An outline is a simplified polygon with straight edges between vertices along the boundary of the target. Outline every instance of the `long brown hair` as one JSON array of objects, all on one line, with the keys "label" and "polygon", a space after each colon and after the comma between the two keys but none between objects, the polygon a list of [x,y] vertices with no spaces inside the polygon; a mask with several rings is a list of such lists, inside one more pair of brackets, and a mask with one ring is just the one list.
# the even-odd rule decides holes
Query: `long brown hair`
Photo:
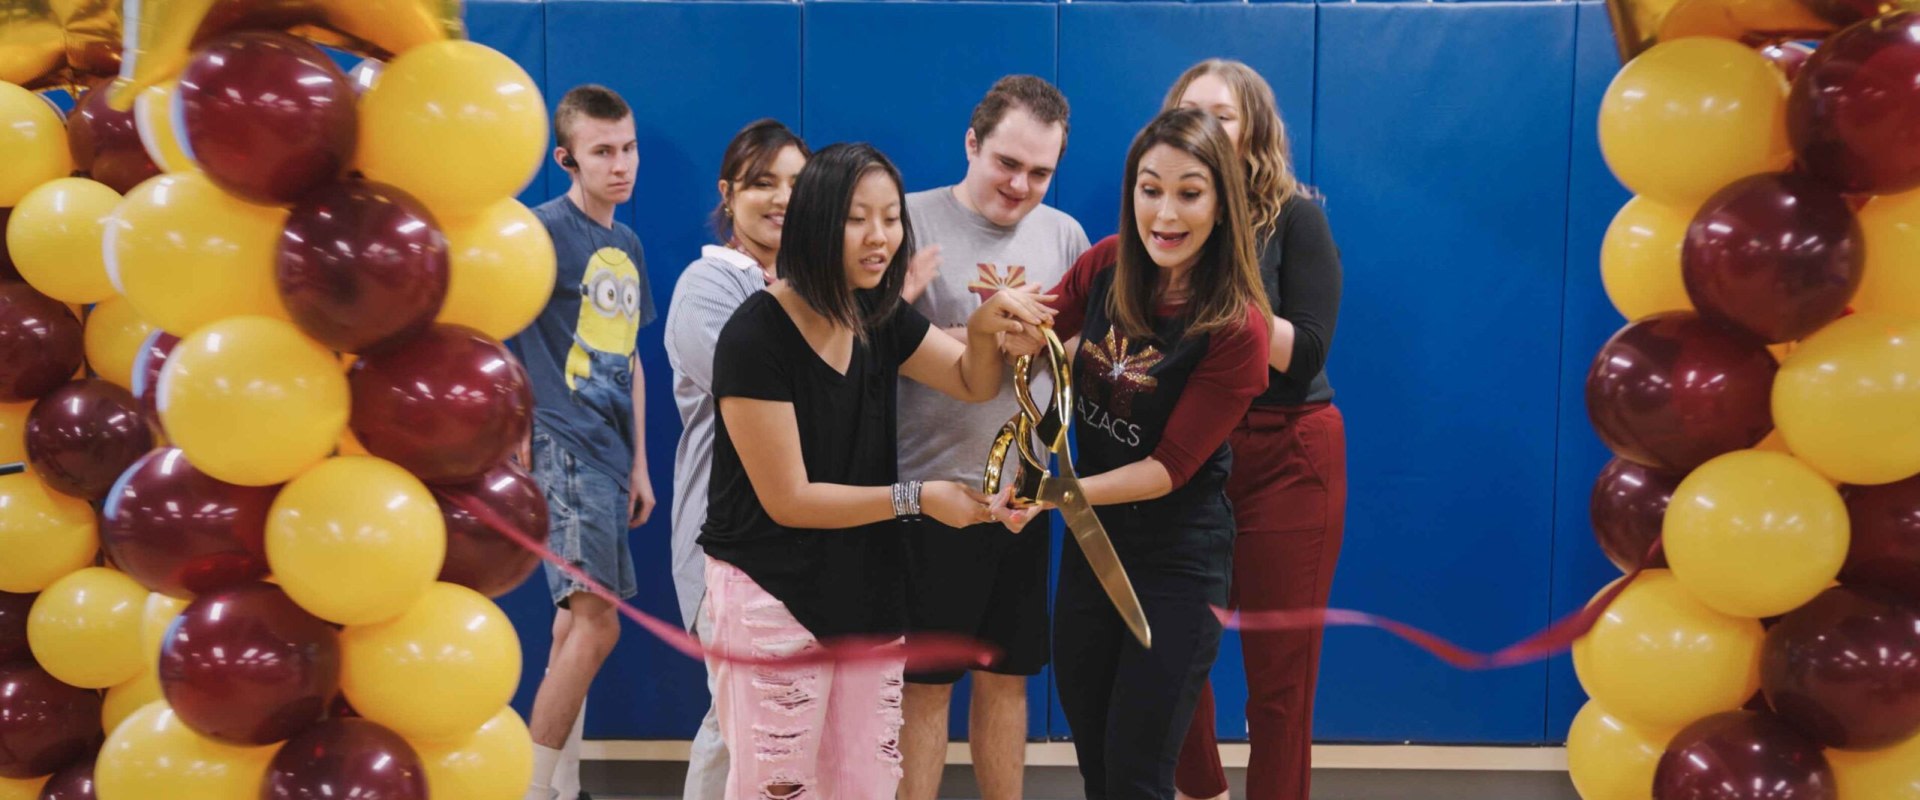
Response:
[{"label": "long brown hair", "polygon": [[1212,115],[1198,109],[1174,109],[1160,113],[1135,137],[1126,161],[1116,274],[1107,301],[1107,313],[1123,334],[1136,337],[1152,335],[1151,314],[1159,267],[1153,262],[1139,231],[1134,200],[1141,158],[1155,146],[1167,145],[1193,156],[1209,169],[1216,198],[1216,221],[1189,276],[1190,297],[1186,305],[1187,333],[1199,334],[1236,329],[1247,321],[1250,307],[1268,308],[1255,250],[1244,167],[1224,129]]},{"label": "long brown hair", "polygon": [[1237,148],[1247,167],[1247,188],[1251,195],[1253,230],[1255,242],[1264,242],[1274,233],[1284,203],[1302,190],[1291,168],[1288,137],[1271,87],[1255,70],[1240,61],[1215,58],[1200,62],[1184,72],[1169,91],[1163,103],[1163,110],[1176,108],[1189,86],[1202,75],[1213,75],[1225,82],[1234,95],[1243,115],[1242,135]]}]

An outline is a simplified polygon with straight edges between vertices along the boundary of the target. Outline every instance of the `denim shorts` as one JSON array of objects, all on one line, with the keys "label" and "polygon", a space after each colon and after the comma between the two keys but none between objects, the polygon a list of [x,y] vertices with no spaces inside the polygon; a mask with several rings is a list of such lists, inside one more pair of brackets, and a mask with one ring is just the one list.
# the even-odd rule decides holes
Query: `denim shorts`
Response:
[{"label": "denim shorts", "polygon": [[[628,513],[629,487],[606,472],[582,462],[545,432],[536,429],[532,437],[533,474],[547,501],[550,518],[549,548],[624,600],[638,592],[635,568],[629,544]],[[588,591],[586,586],[550,564],[543,565],[552,600],[557,607],[566,608],[571,594]]]}]

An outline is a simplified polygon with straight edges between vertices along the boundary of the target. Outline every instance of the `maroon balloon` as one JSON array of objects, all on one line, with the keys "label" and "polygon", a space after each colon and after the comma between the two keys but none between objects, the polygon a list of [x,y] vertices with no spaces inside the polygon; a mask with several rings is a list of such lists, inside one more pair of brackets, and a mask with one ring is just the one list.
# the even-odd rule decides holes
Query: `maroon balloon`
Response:
[{"label": "maroon balloon", "polygon": [[0,664],[31,656],[27,636],[27,619],[37,594],[20,594],[0,592]]},{"label": "maroon balloon", "polygon": [[437,580],[466,586],[489,597],[498,597],[518,587],[541,562],[538,555],[521,547],[447,499],[452,495],[479,501],[533,540],[545,543],[549,534],[548,506],[537,482],[510,461],[499,465],[475,481],[438,487],[435,494],[447,529],[446,561]]},{"label": "maroon balloon", "polygon": [[1777,364],[1760,341],[1701,319],[1696,313],[1675,311],[1652,315],[1625,326],[1604,344],[1587,375],[1586,398],[1590,418],[1601,440],[1618,456],[1658,470],[1683,473],[1716,456],[1755,445],[1772,430],[1770,395]]},{"label": "maroon balloon", "polygon": [[1788,614],[1766,634],[1762,655],[1762,686],[1772,707],[1797,729],[1822,746],[1853,750],[1869,750],[1897,744],[1920,732],[1920,613],[1909,607],[1872,598],[1850,589],[1836,586]]},{"label": "maroon balloon", "polygon": [[[1660,535],[1667,506],[1684,473],[1658,471],[1622,458],[1614,458],[1603,469],[1592,490],[1590,502],[1590,517],[1598,543],[1608,559],[1624,572],[1630,572],[1639,565]],[[1667,567],[1665,553],[1656,554],[1645,566],[1649,568]]]},{"label": "maroon balloon", "polygon": [[159,676],[165,698],[186,725],[211,738],[239,745],[264,745],[282,741],[323,720],[339,687],[341,652],[335,627],[301,609],[279,587],[260,582],[204,594],[190,604],[170,629],[160,655]]},{"label": "maroon balloon", "polygon": [[1874,594],[1920,606],[1920,474],[1898,482],[1874,486],[1846,486],[1843,491],[1852,531],[1847,557],[1839,577],[1842,584]]},{"label": "maroon balloon", "polygon": [[1776,715],[1742,710],[1710,715],[1688,726],[1675,735],[1656,767],[1653,796],[1657,800],[1837,800],[1834,777],[1818,745],[1801,735]]},{"label": "maroon balloon", "polygon": [[1882,13],[1881,0],[1799,0],[1799,4],[1807,8],[1824,19],[1838,26],[1845,26],[1877,16]]},{"label": "maroon balloon", "polygon": [[1789,82],[1794,80],[1806,62],[1814,52],[1814,48],[1800,42],[1782,42],[1765,45],[1758,51],[1779,69]]},{"label": "maroon balloon", "polygon": [[48,488],[91,501],[104,499],[120,475],[154,446],[153,436],[142,412],[130,392],[104,379],[84,379],[65,384],[44,395],[31,409],[26,419],[25,438],[28,462]]},{"label": "maroon balloon", "polygon": [[107,101],[108,92],[97,89],[84,93],[68,117],[68,142],[75,169],[110,187],[123,195],[145,180],[160,174],[160,169],[150,158],[140,138],[131,108],[124,111],[114,110]]},{"label": "maroon balloon", "polygon": [[31,660],[0,664],[0,778],[28,778],[50,775],[92,752],[103,740],[100,693],[67,685],[52,677]]},{"label": "maroon balloon", "polygon": [[24,283],[0,283],[0,402],[22,402],[36,399],[71,379],[84,363],[83,326],[67,306],[38,292]]},{"label": "maroon balloon", "polygon": [[18,271],[14,264],[6,243],[4,234],[11,212],[11,208],[0,208],[0,283],[12,281],[17,282],[25,281],[23,277]]},{"label": "maroon balloon", "polygon": [[270,507],[280,487],[245,487],[224,483],[196,469],[178,448],[164,448],[150,451],[125,472],[106,499],[100,529],[102,547],[122,570],[149,589],[182,599],[260,579],[269,573],[264,550],[264,530]]},{"label": "maroon balloon", "polygon": [[345,75],[319,48],[299,38],[276,32],[252,31],[227,35],[201,48],[180,76],[177,99],[186,147],[208,176],[228,191],[260,203],[291,204],[309,191],[337,178],[352,161],[357,143],[356,97]]},{"label": "maroon balloon", "polygon": [[439,324],[395,350],[362,356],[349,373],[353,404],[348,424],[368,453],[393,461],[429,483],[460,483],[476,479],[504,461],[528,433],[533,402],[525,369],[499,341],[464,326]]},{"label": "maroon balloon", "polygon": [[401,736],[378,724],[362,719],[347,718],[328,720],[289,741],[272,759],[259,796],[263,800],[427,800],[426,772],[416,751]]},{"label": "maroon balloon", "polygon": [[434,320],[446,296],[449,274],[447,241],[435,221],[416,199],[394,187],[374,183],[344,182],[317,189],[292,210],[280,240],[276,264],[276,280],[283,303],[303,332],[336,351],[364,354],[391,347],[423,332]]},{"label": "maroon balloon", "polygon": [[133,363],[132,376],[132,393],[139,402],[151,429],[164,437],[165,433],[157,409],[157,390],[159,377],[167,358],[181,339],[165,331],[156,329],[143,342]]},{"label": "maroon balloon", "polygon": [[1790,92],[1786,117],[1789,140],[1800,162],[1810,172],[1845,192],[1889,194],[1920,187],[1920,13],[1906,11],[1857,22],[1826,39],[1803,67]]},{"label": "maroon balloon", "polygon": [[1747,177],[1728,185],[1706,201],[1690,223],[1682,248],[1683,276],[1688,293],[1702,316],[1734,325],[1774,344],[1801,339],[1842,316],[1863,275],[1864,250],[1860,226],[1844,198],[1815,179],[1793,173],[1772,173]]},{"label": "maroon balloon", "polygon": [[56,773],[52,777],[42,788],[37,800],[98,800],[94,785],[94,769],[96,761],[95,757],[85,757]]}]

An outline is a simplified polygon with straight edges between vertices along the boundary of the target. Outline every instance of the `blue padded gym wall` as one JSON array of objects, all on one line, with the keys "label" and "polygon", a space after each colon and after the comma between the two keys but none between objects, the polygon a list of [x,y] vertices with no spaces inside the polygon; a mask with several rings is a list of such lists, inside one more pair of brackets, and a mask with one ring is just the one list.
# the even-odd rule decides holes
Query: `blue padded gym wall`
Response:
[{"label": "blue padded gym wall", "polygon": [[[592,81],[619,90],[635,108],[641,156],[637,198],[620,212],[643,240],[654,299],[663,318],[678,275],[705,242],[722,147],[741,125],[764,116],[788,122],[816,148],[838,140],[870,140],[897,161],[910,191],[950,184],[965,174],[963,139],[971,107],[1000,75],[1025,71],[1057,81],[1073,105],[1072,134],[1051,198],[1097,238],[1115,231],[1124,150],[1183,68],[1207,56],[1246,60],[1275,86],[1300,176],[1322,194],[1346,268],[1345,298],[1330,369],[1349,426],[1352,499],[1333,604],[1387,614],[1482,650],[1509,644],[1581,604],[1614,573],[1591,542],[1586,493],[1605,456],[1587,426],[1581,386],[1588,359],[1619,322],[1597,281],[1598,240],[1625,195],[1600,163],[1593,131],[1598,99],[1618,65],[1604,8],[1599,2],[1277,3],[600,0],[471,0],[470,35],[514,57],[542,84],[550,107],[569,86]],[[1491,673],[1462,673],[1378,631],[1336,630],[1327,635],[1316,731],[1320,740],[1455,743],[1558,742],[1582,695],[1564,659]],[[702,668],[630,625],[590,696],[586,735],[598,739],[689,739],[707,703]],[[659,509],[631,539],[641,577],[637,606],[671,621],[678,618],[666,565],[673,449],[680,430],[658,322],[639,334],[648,388],[646,443]],[[516,705],[525,713],[545,665],[553,616],[539,575],[500,601],[522,632],[525,668]],[[1215,672],[1221,738],[1245,739],[1245,692],[1237,637],[1230,636]],[[1066,738],[1043,676],[1033,683],[1032,735]],[[551,164],[521,198],[533,205],[567,189],[567,175]]]},{"label": "blue padded gym wall", "polygon": [[[1592,537],[1589,510],[1592,485],[1611,455],[1593,432],[1584,401],[1585,376],[1601,345],[1626,322],[1607,300],[1598,268],[1601,240],[1615,213],[1631,196],[1612,176],[1601,157],[1595,132],[1599,103],[1619,65],[1610,22],[1604,3],[1595,1],[1578,4],[1578,40],[1574,74],[1575,110],[1568,211],[1568,263],[1562,335],[1561,391],[1556,503],[1556,546],[1553,556],[1553,615],[1576,612],[1619,573],[1598,551]],[[1560,656],[1549,667],[1548,733],[1556,737],[1564,732],[1584,701],[1569,656]]]},{"label": "blue padded gym wall", "polygon": [[[1415,4],[1362,3],[1319,6],[1315,174],[1345,266],[1343,306],[1329,373],[1348,422],[1351,496],[1345,545],[1334,589],[1333,605],[1382,613],[1477,648],[1494,649],[1544,626],[1548,616],[1560,315],[1564,262],[1574,6],[1557,3]],[[1328,633],[1317,723],[1321,736],[1346,740],[1535,741],[1543,734],[1544,666],[1534,665],[1498,672],[1461,672],[1376,631],[1336,630]]]}]

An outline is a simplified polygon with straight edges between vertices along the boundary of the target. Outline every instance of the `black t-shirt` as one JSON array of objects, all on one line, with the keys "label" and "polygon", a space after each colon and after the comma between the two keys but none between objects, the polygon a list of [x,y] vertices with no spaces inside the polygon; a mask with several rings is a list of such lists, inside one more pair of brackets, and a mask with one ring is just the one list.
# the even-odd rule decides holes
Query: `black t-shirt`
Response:
[{"label": "black t-shirt", "polygon": [[1263,245],[1259,266],[1274,314],[1294,324],[1295,340],[1288,372],[1270,370],[1268,389],[1252,402],[1261,406],[1288,406],[1331,401],[1335,396],[1324,370],[1337,321],[1342,289],[1342,270],[1339,253],[1324,212],[1312,199],[1296,194],[1284,203],[1274,232]]},{"label": "black t-shirt", "polygon": [[[753,295],[739,307],[721,333],[714,354],[713,392],[716,399],[739,397],[793,404],[808,481],[859,486],[890,486],[896,479],[896,383],[899,366],[917,350],[930,328],[926,319],[904,302],[863,341],[857,340],[844,376],[816,354],[771,291]],[[817,638],[854,634],[898,634],[905,631],[903,554],[893,521],[844,529],[790,529],[777,524],[765,511],[746,473],[722,415],[716,421],[707,522],[698,541],[710,556],[739,568],[786,607]]]}]

